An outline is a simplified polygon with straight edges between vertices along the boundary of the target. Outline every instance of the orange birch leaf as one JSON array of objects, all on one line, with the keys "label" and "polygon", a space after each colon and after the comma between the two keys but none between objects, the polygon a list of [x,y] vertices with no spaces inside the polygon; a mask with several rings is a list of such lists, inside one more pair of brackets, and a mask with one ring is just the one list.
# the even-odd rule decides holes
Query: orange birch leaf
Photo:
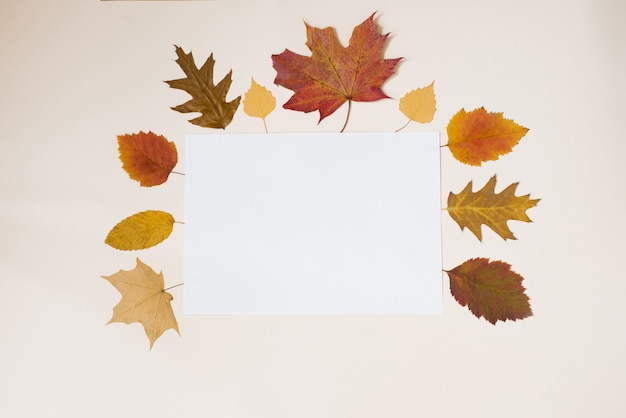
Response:
[{"label": "orange birch leaf", "polygon": [[177,57],[176,61],[186,75],[186,78],[168,81],[165,82],[172,88],[184,90],[192,96],[191,100],[172,109],[182,113],[198,112],[202,115],[188,122],[202,127],[223,129],[230,124],[239,106],[241,95],[229,102],[225,99],[232,82],[232,69],[216,86],[213,81],[214,61],[212,53],[201,68],[197,69],[192,53],[186,54],[182,48],[175,46]]},{"label": "orange birch leaf", "polygon": [[161,211],[149,210],[134,214],[121,221],[111,229],[106,238],[105,243],[118,250],[139,250],[155,246],[166,239],[171,234],[175,220],[171,214]]},{"label": "orange birch leaf", "polygon": [[164,290],[164,279],[162,273],[156,274],[153,269],[137,258],[135,269],[127,271],[122,270],[110,276],[100,276],[112,284],[122,295],[122,299],[113,309],[113,315],[108,324],[115,322],[129,324],[137,322],[142,325],[149,340],[151,349],[157,339],[168,329],[173,329],[180,335],[177,322],[171,306],[173,296]]},{"label": "orange birch leaf", "polygon": [[447,127],[448,147],[456,159],[465,164],[479,166],[484,162],[498,159],[500,155],[508,154],[512,149],[529,130],[517,124],[512,120],[503,118],[503,113],[488,112],[482,107],[468,113],[463,108],[452,117]]},{"label": "orange birch leaf", "polygon": [[516,239],[506,223],[510,220],[516,220],[526,222],[531,222],[525,211],[537,205],[540,199],[530,199],[529,195],[514,196],[518,183],[513,183],[498,194],[495,193],[496,178],[494,174],[482,189],[476,192],[472,192],[472,180],[459,194],[449,193],[446,210],[454,221],[463,229],[467,227],[478,239],[482,240],[481,225],[486,225],[504,239]]},{"label": "orange birch leaf", "polygon": [[489,322],[494,324],[498,321],[515,320],[526,318],[532,315],[529,299],[522,284],[523,277],[511,270],[509,264],[501,261],[491,261],[485,258],[474,258],[467,261],[451,270],[446,272],[450,279],[450,291],[455,300],[462,306],[466,306],[478,318],[483,317]]},{"label": "orange birch leaf", "polygon": [[178,156],[175,144],[169,141],[163,136],[151,132],[145,133],[141,131],[136,134],[127,134],[117,136],[118,142],[119,157],[122,163],[122,168],[127,172],[131,179],[138,181],[141,186],[148,187],[159,185],[165,182],[178,161]]},{"label": "orange birch leaf", "polygon": [[399,100],[399,110],[412,121],[420,123],[428,123],[433,120],[436,109],[436,101],[434,91],[434,82],[423,88],[418,88],[408,93]]},{"label": "orange birch leaf", "polygon": [[310,57],[297,54],[287,49],[280,54],[272,55],[273,66],[277,74],[274,83],[295,92],[283,106],[284,108],[304,112],[319,111],[321,121],[333,113],[344,103],[353,101],[368,102],[389,98],[381,89],[382,84],[395,73],[395,67],[402,58],[384,59],[383,52],[386,41],[389,34],[380,34],[378,25],[374,23],[374,13],[369,18],[359,25],[355,27],[347,47],[343,47],[337,37],[335,29],[331,27],[320,29],[306,24],[307,40],[306,45],[312,53]]}]

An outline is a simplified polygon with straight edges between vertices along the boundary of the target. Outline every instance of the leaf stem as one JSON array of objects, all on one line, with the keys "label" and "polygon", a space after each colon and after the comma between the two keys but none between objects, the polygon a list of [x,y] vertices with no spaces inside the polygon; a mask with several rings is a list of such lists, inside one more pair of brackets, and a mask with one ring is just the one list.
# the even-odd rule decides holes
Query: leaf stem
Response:
[{"label": "leaf stem", "polygon": [[265,118],[262,118],[264,127],[265,129],[265,133],[268,134],[268,130]]},{"label": "leaf stem", "polygon": [[398,132],[404,129],[405,128],[410,124],[411,120],[410,118],[403,126],[395,131],[396,132]]},{"label": "leaf stem", "polygon": [[178,287],[184,285],[184,283],[181,283],[174,285],[167,288],[163,289],[163,291],[167,291],[176,287]]},{"label": "leaf stem", "polygon": [[348,101],[348,110],[346,119],[344,124],[340,132],[341,133],[343,133],[346,127],[347,126],[351,111],[352,104],[352,100],[350,98]]},{"label": "leaf stem", "polygon": [[183,221],[174,221],[174,223],[183,224],[184,226],[185,222]]},{"label": "leaf stem", "polygon": [[185,173],[175,171],[171,171],[171,173],[181,175],[183,175],[184,177]]}]

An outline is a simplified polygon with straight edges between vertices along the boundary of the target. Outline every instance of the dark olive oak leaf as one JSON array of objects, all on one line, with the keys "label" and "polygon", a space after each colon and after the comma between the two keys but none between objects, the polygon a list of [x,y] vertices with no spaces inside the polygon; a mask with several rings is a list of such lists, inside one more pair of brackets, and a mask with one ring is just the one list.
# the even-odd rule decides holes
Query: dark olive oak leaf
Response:
[{"label": "dark olive oak leaf", "polygon": [[192,96],[191,100],[172,109],[182,113],[198,112],[202,115],[193,119],[188,122],[202,127],[224,129],[230,124],[238,108],[241,99],[241,95],[231,101],[227,101],[226,96],[230,88],[232,80],[232,69],[216,86],[213,81],[215,61],[212,53],[200,69],[196,67],[192,53],[185,53],[182,48],[175,46],[178,57],[176,61],[187,77],[165,82],[172,88],[184,90]]}]

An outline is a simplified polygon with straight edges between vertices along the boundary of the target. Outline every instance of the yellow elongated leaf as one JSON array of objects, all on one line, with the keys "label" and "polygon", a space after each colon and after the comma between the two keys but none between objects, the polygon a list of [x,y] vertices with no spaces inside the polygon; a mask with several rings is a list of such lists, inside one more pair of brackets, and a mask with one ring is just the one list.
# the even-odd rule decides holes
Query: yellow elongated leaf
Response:
[{"label": "yellow elongated leaf", "polygon": [[450,193],[448,197],[448,206],[446,210],[455,222],[463,229],[467,227],[478,239],[482,241],[481,225],[486,225],[504,239],[516,239],[507,225],[507,221],[512,220],[531,222],[530,218],[526,215],[526,210],[537,205],[540,199],[530,199],[529,195],[515,196],[515,191],[518,183],[513,183],[497,194],[495,192],[496,178],[495,174],[485,185],[482,189],[476,192],[472,192],[472,181],[458,194]]},{"label": "yellow elongated leaf", "polygon": [[428,123],[433,120],[436,109],[436,101],[434,91],[434,81],[429,85],[422,88],[418,88],[408,93],[399,100],[399,110],[412,121],[420,123]]},{"label": "yellow elongated leaf", "polygon": [[172,215],[166,212],[153,210],[149,210],[134,214],[120,222],[110,230],[104,242],[117,250],[139,250],[155,246],[166,239],[171,234],[175,220]]},{"label": "yellow elongated leaf", "polygon": [[156,340],[168,329],[173,329],[180,335],[177,322],[171,306],[173,296],[164,290],[164,280],[162,272],[158,274],[150,267],[137,258],[135,269],[126,271],[122,270],[110,276],[101,276],[114,286],[122,295],[122,299],[113,309],[113,316],[108,323],[117,322],[128,324],[137,322],[142,325],[149,340],[151,349]]},{"label": "yellow elongated leaf", "polygon": [[245,94],[243,101],[243,107],[244,111],[248,116],[260,118],[264,119],[276,108],[276,99],[268,89],[257,83],[252,77],[250,89]]}]

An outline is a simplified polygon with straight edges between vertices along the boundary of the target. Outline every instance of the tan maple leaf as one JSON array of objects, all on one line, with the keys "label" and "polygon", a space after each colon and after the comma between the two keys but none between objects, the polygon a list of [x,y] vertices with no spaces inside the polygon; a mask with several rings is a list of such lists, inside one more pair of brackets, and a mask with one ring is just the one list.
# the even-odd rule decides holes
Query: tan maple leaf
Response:
[{"label": "tan maple leaf", "polygon": [[537,205],[540,199],[530,199],[529,195],[514,196],[518,183],[513,183],[498,194],[495,193],[496,177],[494,174],[482,189],[476,192],[472,192],[472,180],[459,194],[449,193],[446,211],[463,230],[466,226],[478,239],[482,241],[481,225],[486,225],[504,239],[516,239],[507,225],[507,221],[512,220],[531,222],[530,218],[526,215],[526,210]]},{"label": "tan maple leaf", "polygon": [[178,57],[176,61],[187,76],[186,78],[169,81],[165,81],[170,87],[183,90],[191,95],[192,99],[181,105],[171,108],[182,113],[198,112],[202,115],[189,121],[189,122],[203,127],[224,129],[232,120],[241,100],[241,95],[229,102],[226,97],[232,81],[232,70],[215,86],[213,79],[214,61],[212,53],[200,69],[196,67],[192,53],[185,53],[182,48],[175,46]]},{"label": "tan maple leaf", "polygon": [[173,329],[180,335],[177,322],[171,306],[173,296],[164,289],[164,279],[162,273],[156,274],[153,269],[137,258],[137,264],[135,269],[127,271],[122,270],[110,276],[101,276],[114,286],[122,295],[122,299],[113,309],[113,316],[108,323],[119,322],[127,324],[138,322],[143,326],[150,343],[150,349],[156,340],[168,329]]}]

